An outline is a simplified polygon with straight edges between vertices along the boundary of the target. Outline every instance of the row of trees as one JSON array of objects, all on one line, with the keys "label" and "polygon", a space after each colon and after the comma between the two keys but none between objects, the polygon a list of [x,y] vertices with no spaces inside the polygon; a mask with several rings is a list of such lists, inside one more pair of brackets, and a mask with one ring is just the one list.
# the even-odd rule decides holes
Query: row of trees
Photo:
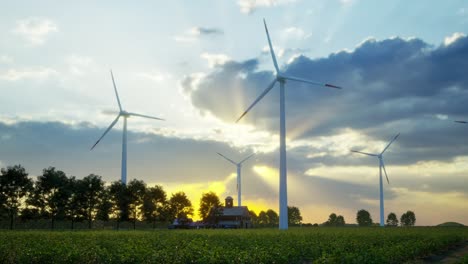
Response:
[{"label": "row of trees", "polygon": [[[279,215],[273,209],[269,209],[265,211],[261,211],[258,216],[251,210],[250,213],[252,219],[252,223],[257,226],[262,226],[269,227],[278,226],[279,222]],[[301,224],[303,219],[299,208],[294,206],[288,206],[288,226],[297,226]]]},{"label": "row of trees", "polygon": [[67,176],[64,172],[51,167],[44,169],[42,175],[38,176],[36,181],[30,179],[25,169],[19,165],[1,169],[0,182],[0,218],[7,218],[10,222],[10,229],[14,228],[15,219],[28,220],[49,219],[53,229],[57,220],[66,220],[71,221],[72,229],[75,222],[87,221],[89,229],[95,220],[107,221],[111,219],[115,219],[118,224],[123,221],[131,221],[135,227],[136,220],[140,220],[152,223],[172,221],[175,217],[189,216],[193,215],[193,205],[184,192],[173,193],[168,200],[166,193],[161,186],[148,187],[142,180],[132,180],[125,186],[119,181],[113,182],[107,186],[100,176],[91,174],[81,179]]},{"label": "row of trees", "polygon": [[[403,226],[415,226],[416,218],[414,212],[410,211],[405,212],[400,218],[400,223],[395,213],[391,212],[387,218],[386,225],[395,227],[399,225],[399,223]],[[373,221],[369,212],[363,209],[357,212],[356,220],[359,226],[370,226],[375,225]],[[327,221],[322,224],[324,226],[345,226],[345,221],[343,216],[339,215],[338,216],[334,213],[331,213]]]},{"label": "row of trees", "polygon": [[[395,213],[392,212],[388,214],[386,222],[386,225],[389,226],[395,227],[399,225],[404,226],[414,226],[416,221],[416,217],[413,211],[408,211],[407,212],[402,214],[400,218],[400,223]],[[369,212],[363,209],[357,212],[356,220],[359,226],[371,226],[373,225],[373,221]]]}]

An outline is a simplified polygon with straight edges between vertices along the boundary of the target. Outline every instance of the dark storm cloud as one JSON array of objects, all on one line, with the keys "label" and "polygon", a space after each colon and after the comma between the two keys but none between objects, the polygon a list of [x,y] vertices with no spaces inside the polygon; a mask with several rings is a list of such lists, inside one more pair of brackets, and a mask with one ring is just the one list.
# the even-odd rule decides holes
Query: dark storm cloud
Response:
[{"label": "dark storm cloud", "polygon": [[[448,160],[468,152],[466,145],[461,147],[460,142],[468,142],[468,127],[453,123],[453,119],[468,119],[468,73],[468,37],[460,37],[449,45],[432,46],[419,39],[409,39],[393,38],[380,41],[368,40],[364,42],[351,52],[344,51],[332,54],[326,58],[316,59],[300,56],[286,66],[285,72],[294,76],[341,85],[346,88],[339,91],[292,82],[288,82],[286,92],[287,130],[292,131],[301,126],[303,130],[294,137],[304,139],[336,134],[347,128],[360,131],[375,139],[386,141],[399,132],[403,134],[393,148],[407,155],[401,155],[397,162],[404,164],[433,159]],[[193,105],[203,112],[208,112],[228,122],[233,122],[253,101],[266,87],[274,77],[271,71],[258,71],[258,59],[241,62],[232,61],[218,67],[199,82],[194,82],[194,76],[185,78],[183,85],[190,95]],[[266,129],[278,133],[279,99],[277,87],[263,98],[241,122],[253,124],[260,129]],[[365,142],[355,148],[366,149]]]},{"label": "dark storm cloud", "polygon": [[[103,132],[105,130],[86,123],[71,126],[57,122],[21,122],[10,125],[0,122],[0,159],[2,166],[21,164],[26,167],[31,174],[35,175],[40,174],[43,168],[54,166],[80,178],[92,173],[102,175],[106,181],[112,181],[120,179],[120,171],[122,132],[119,126],[110,131],[94,150],[90,152],[90,148]],[[197,140],[168,137],[152,134],[128,132],[128,171],[129,179],[135,178],[144,180],[148,182],[181,182],[190,183],[223,180],[232,170],[219,160],[216,151],[230,154],[234,152],[227,144],[214,141]]]}]

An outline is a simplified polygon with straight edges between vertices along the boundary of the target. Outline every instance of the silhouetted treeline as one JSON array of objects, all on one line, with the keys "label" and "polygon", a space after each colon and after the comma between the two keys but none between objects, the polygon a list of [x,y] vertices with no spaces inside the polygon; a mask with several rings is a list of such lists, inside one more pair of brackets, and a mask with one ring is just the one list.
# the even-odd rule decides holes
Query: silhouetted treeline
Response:
[{"label": "silhouetted treeline", "polygon": [[103,181],[101,176],[91,174],[80,180],[73,176],[67,176],[64,172],[52,167],[44,169],[42,175],[38,176],[36,180],[29,178],[25,168],[20,165],[16,165],[1,169],[0,180],[0,218],[4,229],[8,221],[8,228],[13,229],[17,223],[48,222],[48,226],[52,229],[56,228],[56,223],[60,221],[62,229],[65,221],[72,230],[78,222],[82,227],[85,222],[88,228],[93,228],[93,224],[98,222],[102,225],[111,222],[118,229],[122,223],[127,227],[130,222],[133,228],[144,222],[154,227],[158,224],[165,224],[177,217],[186,217],[194,214],[191,202],[183,192],[177,192],[168,199],[167,195],[161,185],[149,186],[141,180],[132,180],[125,186],[119,181],[112,182],[109,186]]}]

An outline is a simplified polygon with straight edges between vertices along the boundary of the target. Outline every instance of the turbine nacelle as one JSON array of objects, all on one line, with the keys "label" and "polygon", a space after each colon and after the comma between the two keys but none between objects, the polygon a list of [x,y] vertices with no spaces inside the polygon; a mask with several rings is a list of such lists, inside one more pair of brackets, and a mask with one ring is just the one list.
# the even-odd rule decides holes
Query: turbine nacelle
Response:
[{"label": "turbine nacelle", "polygon": [[130,117],[130,113],[126,111],[122,110],[119,115],[127,118]]}]

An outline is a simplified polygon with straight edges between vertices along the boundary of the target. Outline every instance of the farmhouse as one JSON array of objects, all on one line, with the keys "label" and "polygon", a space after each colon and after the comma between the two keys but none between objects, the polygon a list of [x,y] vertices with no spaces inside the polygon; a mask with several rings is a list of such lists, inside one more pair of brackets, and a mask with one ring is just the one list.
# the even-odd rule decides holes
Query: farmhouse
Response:
[{"label": "farmhouse", "polygon": [[252,223],[249,211],[247,206],[233,206],[233,199],[230,195],[225,200],[225,206],[217,207],[218,208],[213,207],[210,211],[209,216],[207,219],[207,223],[209,226],[223,228],[252,228]]}]

